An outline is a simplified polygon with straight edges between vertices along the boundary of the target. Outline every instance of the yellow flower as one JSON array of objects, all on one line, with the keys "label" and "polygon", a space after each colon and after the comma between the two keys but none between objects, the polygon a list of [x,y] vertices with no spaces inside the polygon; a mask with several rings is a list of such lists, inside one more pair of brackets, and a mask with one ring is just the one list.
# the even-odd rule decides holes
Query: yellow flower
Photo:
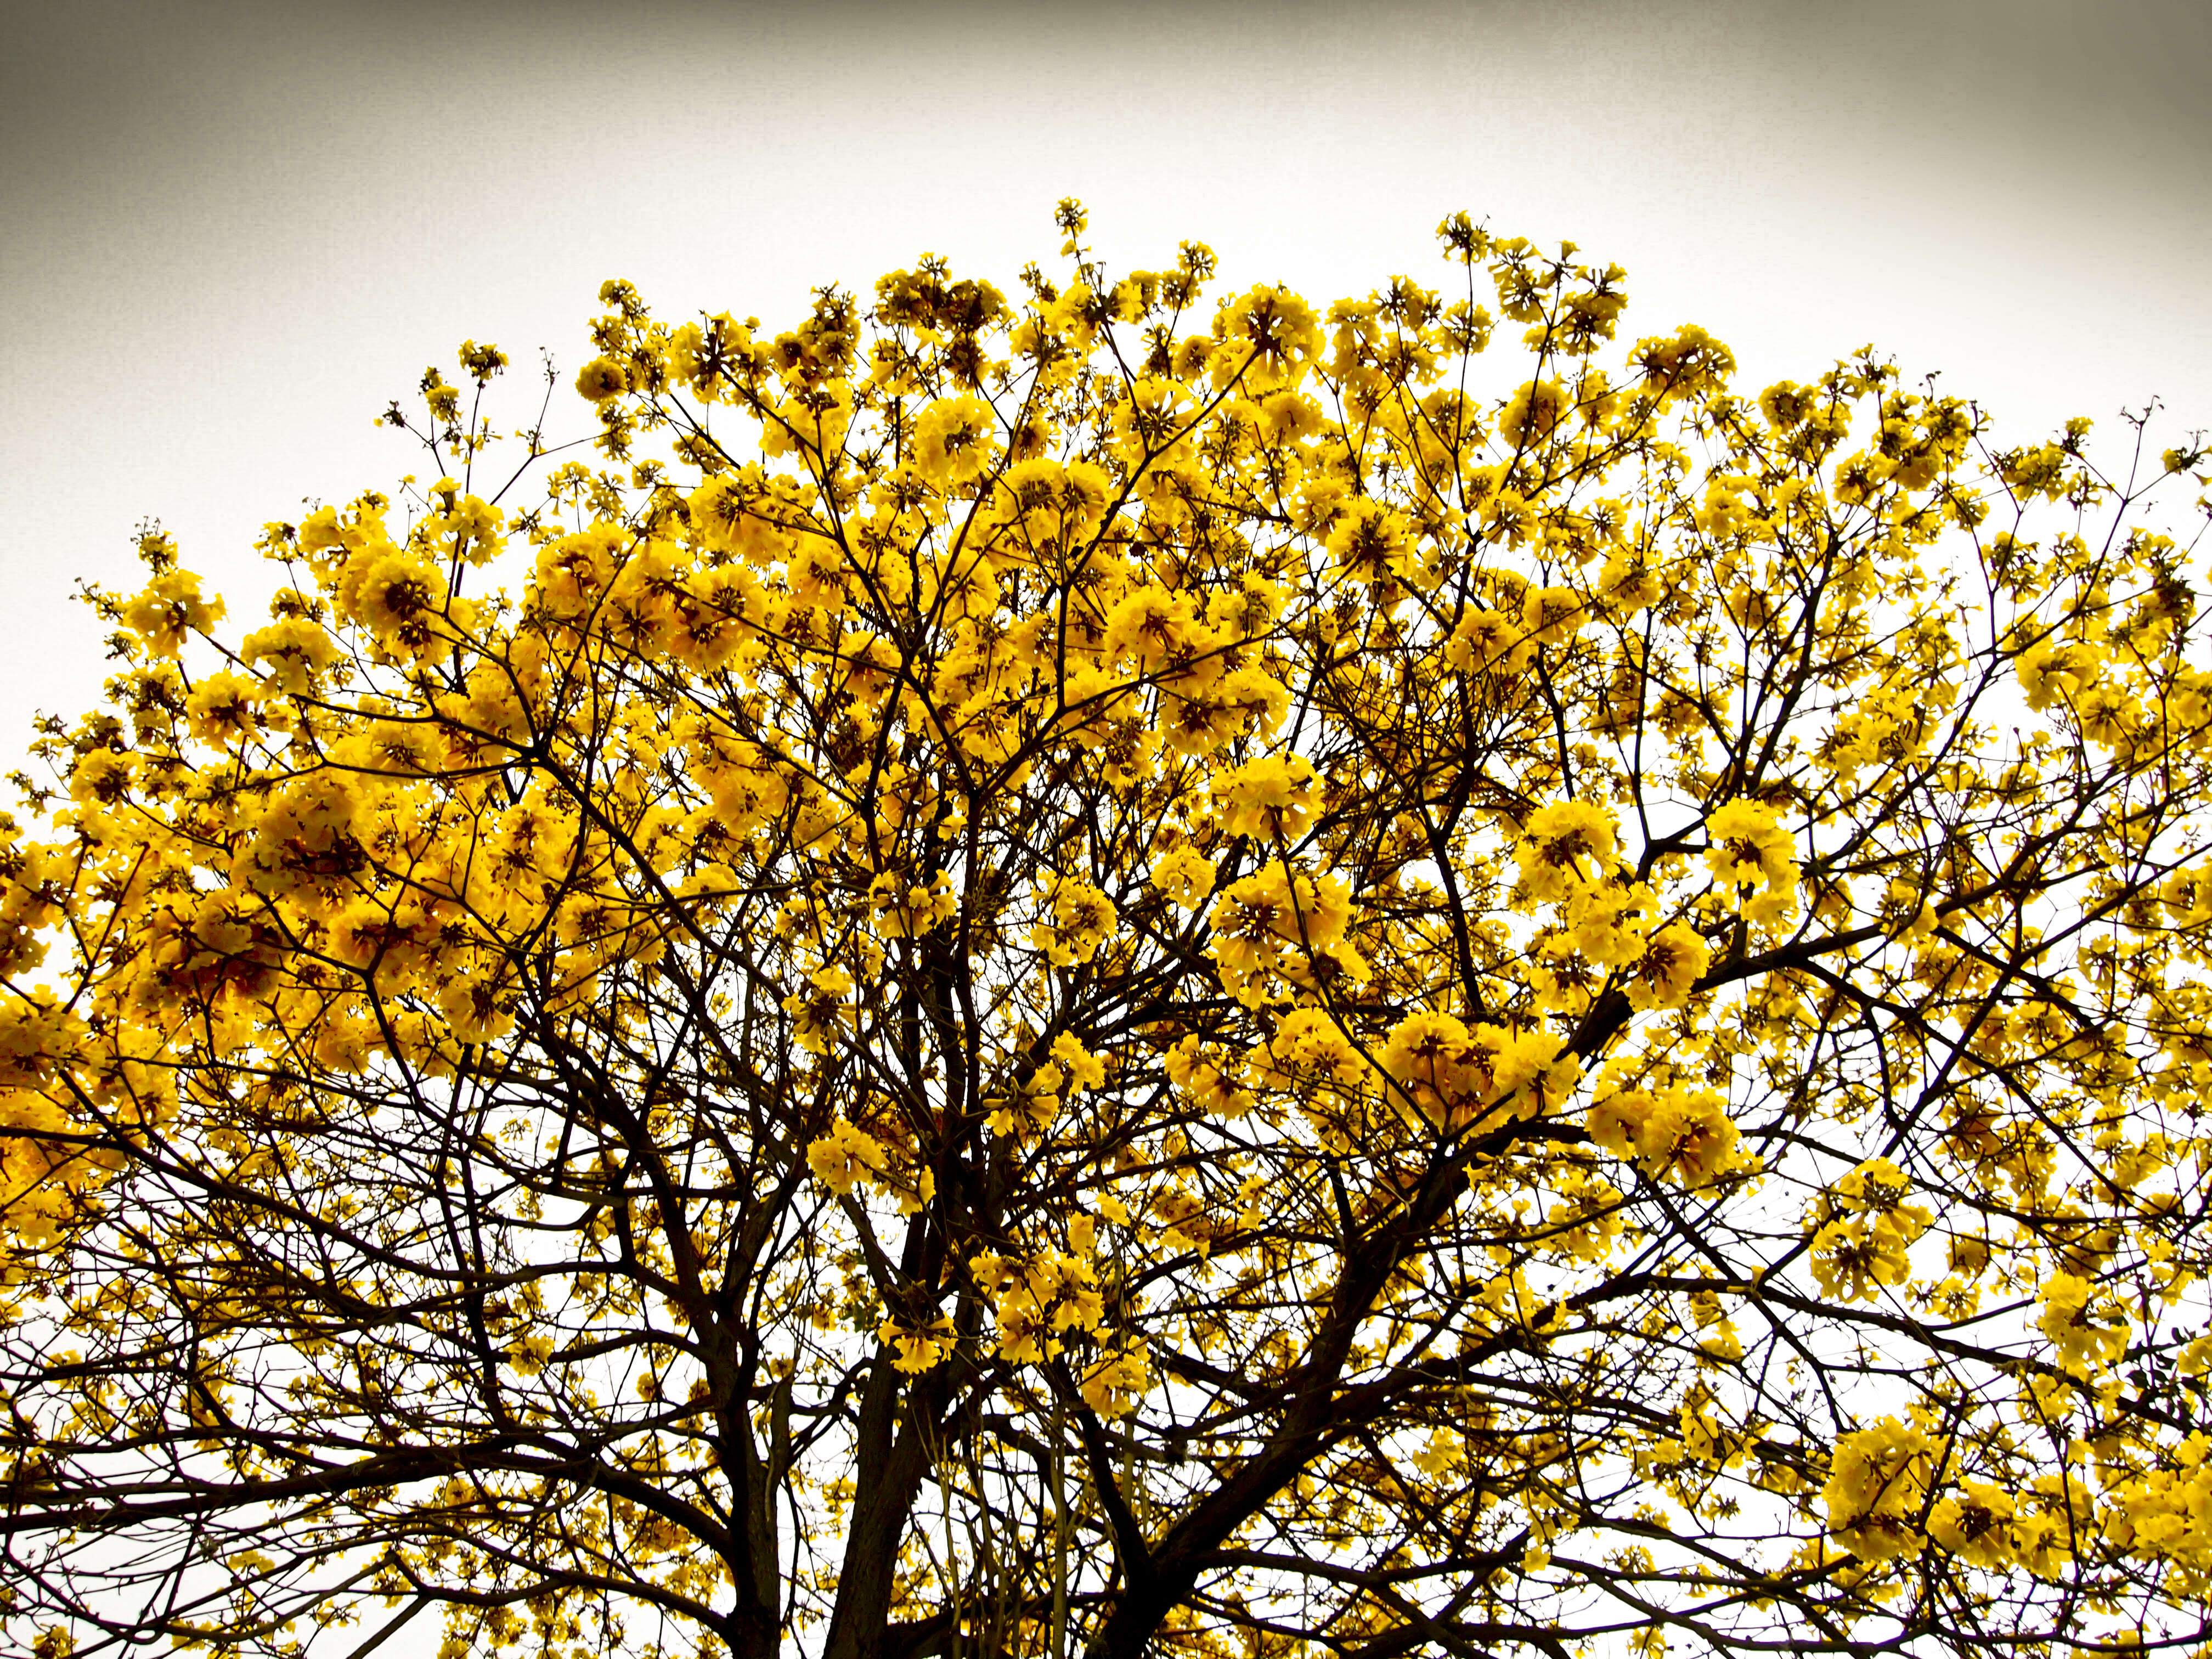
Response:
[{"label": "yellow flower", "polygon": [[1321,1081],[1341,1088],[1356,1085],[1366,1075],[1367,1065],[1336,1019],[1325,1010],[1302,1007],[1284,1017],[1264,1049],[1264,1062],[1270,1077],[1290,1089]]},{"label": "yellow flower", "polygon": [[604,524],[550,543],[540,550],[537,562],[533,601],[550,617],[562,619],[579,618],[591,611],[621,564],[629,538],[621,526]]},{"label": "yellow flower", "polygon": [[1446,642],[1445,657],[1449,665],[1463,672],[1497,674],[1517,673],[1526,669],[1534,658],[1535,643],[1523,634],[1517,620],[1490,609],[1474,609],[1464,615]]},{"label": "yellow flower", "polygon": [[1188,842],[1180,843],[1156,858],[1151,869],[1150,884],[1178,907],[1193,912],[1200,908],[1213,889],[1217,874],[1214,864]]},{"label": "yellow flower", "polygon": [[1716,880],[1732,891],[1754,884],[1771,888],[1790,886],[1796,879],[1794,837],[1779,825],[1772,809],[1751,800],[1734,799],[1716,809],[1706,820],[1709,846],[1705,856]]},{"label": "yellow flower", "polygon": [[1539,441],[1556,429],[1573,405],[1567,391],[1555,380],[1524,383],[1511,397],[1499,417],[1499,432],[1508,442],[1517,447]]},{"label": "yellow flower", "polygon": [[1796,915],[1797,900],[1794,886],[1777,886],[1750,896],[1742,904],[1742,914],[1750,927],[1765,934],[1777,936],[1785,930]]},{"label": "yellow flower", "polygon": [[1247,392],[1258,392],[1297,383],[1320,353],[1325,340],[1318,317],[1301,297],[1284,289],[1261,286],[1224,304],[1214,321],[1213,336],[1224,345],[1212,355],[1212,374],[1216,387],[1224,387],[1241,376]]},{"label": "yellow flower", "polygon": [[2179,927],[2195,927],[2212,920],[2212,869],[2200,868],[2176,870],[2160,886],[2158,895]]},{"label": "yellow flower", "polygon": [[1558,644],[1573,636],[1589,617],[1589,605],[1583,597],[1571,588],[1549,586],[1530,589],[1524,597],[1521,628],[1525,638],[1538,644]]},{"label": "yellow flower", "polygon": [[1106,1077],[1105,1059],[1091,1052],[1073,1033],[1063,1032],[1055,1036],[1052,1045],[1053,1066],[1061,1073],[1060,1088],[1070,1098],[1103,1087]]},{"label": "yellow flower", "polygon": [[1241,1086],[1238,1075],[1240,1066],[1217,1050],[1210,1050],[1194,1036],[1178,1040],[1164,1058],[1164,1069],[1181,1093],[1200,1110],[1231,1120],[1243,1118],[1255,1104],[1251,1094]]},{"label": "yellow flower", "polygon": [[1302,756],[1292,754],[1260,757],[1221,775],[1214,786],[1217,797],[1224,801],[1223,827],[1230,835],[1246,836],[1265,842],[1295,842],[1312,822],[1318,803],[1317,777],[1312,764]]},{"label": "yellow flower", "polygon": [[247,635],[241,643],[240,657],[249,667],[265,662],[270,665],[264,672],[273,689],[294,695],[310,693],[318,677],[338,659],[337,647],[323,626],[305,617],[287,617]]},{"label": "yellow flower", "polygon": [[1406,514],[1382,503],[1363,499],[1345,503],[1324,543],[1332,560],[1332,571],[1345,580],[1372,586],[1395,582],[1426,587],[1433,585],[1433,574],[1420,561],[1420,544]]},{"label": "yellow flower", "polygon": [[2043,1309],[2037,1325],[2052,1344],[2063,1365],[2077,1375],[2095,1371],[2118,1360],[2125,1353],[2129,1334],[2128,1324],[2109,1306],[2098,1306],[2094,1285],[2080,1276],[2063,1272],[2052,1274],[2040,1289]]},{"label": "yellow flower", "polygon": [[258,708],[261,690],[258,684],[227,672],[219,672],[202,678],[186,702],[187,721],[193,735],[212,744],[223,744],[251,739],[258,727]]},{"label": "yellow flower", "polygon": [[1030,929],[1030,940],[1054,966],[1067,967],[1088,962],[1095,956],[1117,922],[1116,911],[1110,899],[1096,886],[1074,878],[1060,878],[1052,882],[1043,896],[1048,908],[1048,915]]},{"label": "yellow flower", "polygon": [[1640,1010],[1680,1007],[1687,1002],[1692,988],[1710,965],[1710,952],[1704,939],[1689,924],[1677,921],[1651,934],[1625,988],[1632,1007]]},{"label": "yellow flower", "polygon": [[1152,1382],[1148,1356],[1141,1343],[1131,1337],[1111,1349],[1084,1372],[1079,1390],[1084,1400],[1098,1416],[1109,1418],[1131,1414]]},{"label": "yellow flower", "polygon": [[2013,661],[2013,673],[2028,695],[2028,707],[2039,713],[2058,702],[2071,702],[2097,676],[2100,656],[2094,646],[2067,646],[2063,644],[2044,644],[2024,650]]},{"label": "yellow flower", "polygon": [[594,404],[602,404],[622,395],[629,389],[628,373],[623,365],[611,357],[603,356],[588,362],[578,374],[574,384],[579,394]]},{"label": "yellow flower", "polygon": [[1926,1206],[1905,1201],[1913,1189],[1910,1177],[1887,1158],[1877,1158],[1863,1162],[1836,1183],[1835,1195],[1854,1213],[1868,1216],[1897,1239],[1899,1245],[1909,1246],[1931,1225],[1934,1215]]},{"label": "yellow flower", "polygon": [[1759,396],[1758,402],[1762,416],[1778,430],[1787,431],[1801,424],[1814,408],[1816,393],[1812,390],[1784,380],[1769,386]]},{"label": "yellow flower", "polygon": [[887,1318],[878,1327],[878,1340],[896,1346],[898,1352],[893,1364],[898,1371],[918,1375],[933,1369],[956,1344],[957,1334],[950,1317],[941,1313],[918,1328],[903,1324],[894,1318]]},{"label": "yellow flower", "polygon": [[2212,1568],[2212,1530],[2206,1520],[2212,1512],[2212,1468],[2205,1462],[2212,1443],[2200,1429],[2171,1449],[2171,1467],[2155,1468],[2108,1487],[2110,1500],[2106,1523],[2108,1538],[2127,1555],[2137,1560],[2172,1561],[2186,1565],[2200,1582]]},{"label": "yellow flower", "polygon": [[1594,802],[1571,799],[1548,805],[1530,814],[1515,852],[1521,878],[1532,896],[1540,902],[1564,899],[1575,886],[1602,878],[1609,871],[1617,845],[1617,831],[1609,812]]},{"label": "yellow flower", "polygon": [[98,1155],[64,1140],[40,1139],[42,1132],[68,1137],[83,1133],[62,1109],[38,1093],[19,1089],[0,1096],[0,1243],[11,1240],[35,1246],[49,1242],[70,1208],[69,1193],[98,1171]]},{"label": "yellow flower", "polygon": [[995,1346],[998,1356],[1012,1364],[1038,1364],[1060,1352],[1060,1344],[1052,1340],[1047,1313],[1025,1287],[1018,1285],[1004,1293],[994,1304],[994,1314],[998,1332]]},{"label": "yellow flower", "polygon": [[498,986],[487,976],[455,976],[441,988],[437,1000],[454,1042],[468,1044],[494,1042],[514,1030],[516,1021],[507,1000],[501,995]]},{"label": "yellow flower", "polygon": [[1928,1520],[1928,1534],[1946,1550],[1977,1565],[1994,1571],[2004,1568],[2012,1559],[2009,1535],[2014,1509],[2011,1496],[2000,1487],[1974,1480],[1964,1480],[1956,1492],[1946,1495],[1931,1508]]},{"label": "yellow flower", "polygon": [[[1162,733],[1168,748],[1176,755],[1194,757],[1212,754],[1246,729],[1251,717],[1249,705],[1242,705],[1231,696],[1206,691],[1189,694],[1172,690],[1162,698]],[[1228,688],[1224,680],[1220,690],[1225,693]]]},{"label": "yellow flower", "polygon": [[842,969],[831,965],[810,975],[807,989],[783,999],[782,1007],[793,1017],[793,1037],[801,1047],[817,1054],[827,1054],[836,1041],[842,1027],[852,1023],[856,1014],[845,1000],[854,987],[851,976]]},{"label": "yellow flower", "polygon": [[136,769],[132,756],[97,748],[78,757],[70,775],[70,793],[71,799],[86,805],[112,804],[124,799],[129,792]]},{"label": "yellow flower", "polygon": [[382,1048],[378,1030],[365,1016],[349,1012],[336,1018],[326,1018],[314,1030],[313,1051],[316,1063],[342,1074],[357,1074],[368,1066],[371,1054]]},{"label": "yellow flower", "polygon": [[1910,1275],[1910,1261],[1904,1245],[1893,1231],[1869,1224],[1863,1217],[1847,1217],[1827,1223],[1815,1234],[1811,1249],[1812,1270],[1824,1294],[1845,1300],[1875,1301],[1881,1286],[1902,1285]]},{"label": "yellow flower", "polygon": [[422,631],[447,603],[447,589],[443,574],[416,554],[394,549],[372,560],[357,585],[356,615],[379,635],[412,641],[428,637]]},{"label": "yellow flower", "polygon": [[1363,975],[1364,967],[1348,947],[1339,956],[1352,915],[1348,885],[1340,876],[1290,872],[1279,860],[1227,888],[1209,915],[1213,932],[1208,948],[1232,992],[1256,1006],[1267,997],[1266,977],[1272,974],[1328,976],[1340,969]]},{"label": "yellow flower", "polygon": [[[1018,462],[1000,476],[994,492],[994,510],[1010,525],[1018,527],[1019,539],[1033,552],[1064,556],[1085,540],[1100,526],[1113,494],[1109,476],[1103,468],[1085,460],[1066,464],[1043,457]],[[1127,399],[1116,407],[1116,422],[1127,418]]]},{"label": "yellow flower", "polygon": [[868,896],[871,915],[884,939],[921,938],[957,915],[960,906],[959,896],[952,890],[949,876],[939,871],[927,885],[909,882],[894,871],[878,874],[871,883]]},{"label": "yellow flower", "polygon": [[975,396],[963,396],[933,401],[915,420],[912,464],[921,477],[939,487],[961,485],[972,481],[987,471],[993,458],[998,426],[997,414],[988,402]]},{"label": "yellow flower", "polygon": [[1641,1091],[1620,1091],[1593,1100],[1585,1119],[1588,1132],[1597,1145],[1618,1157],[1632,1161],[1641,1156],[1643,1127],[1656,1109],[1651,1096]]},{"label": "yellow flower", "polygon": [[1170,443],[1190,422],[1190,391],[1182,382],[1167,376],[1140,375],[1113,406],[1109,430],[1120,455],[1131,465],[1146,455],[1171,465],[1188,455],[1188,443]]},{"label": "yellow flower", "polygon": [[1722,388],[1736,367],[1730,349],[1695,325],[1685,325],[1674,337],[1652,337],[1638,342],[1630,359],[1643,372],[1648,389],[1656,393],[1663,402],[1672,402]]},{"label": "yellow flower", "polygon": [[189,571],[173,568],[156,574],[145,588],[122,609],[122,621],[159,656],[173,657],[181,650],[186,634],[205,632],[224,616],[223,601],[201,597],[198,576]]},{"label": "yellow flower", "polygon": [[1399,1087],[1418,1117],[1447,1133],[1455,1133],[1479,1121],[1494,1105],[1508,1105],[1515,1117],[1534,1116],[1571,1091],[1577,1068],[1573,1059],[1560,1060],[1561,1038],[1542,1030],[1513,1032],[1486,1023],[1470,1030],[1455,1017],[1435,1011],[1416,1011],[1394,1027],[1377,1056],[1382,1069]]},{"label": "yellow flower", "polygon": [[1864,1429],[1839,1436],[1822,1495],[1832,1531],[1839,1543],[1865,1561],[1877,1562],[1917,1551],[1922,1541],[1916,1525],[1932,1462],[1927,1437],[1893,1417],[1883,1417]]},{"label": "yellow flower", "polygon": [[1039,1308],[1051,1308],[1050,1328],[1057,1334],[1073,1328],[1096,1330],[1103,1317],[1103,1301],[1097,1285],[1097,1272],[1092,1264],[1079,1258],[1048,1251],[1033,1261],[1026,1273],[1025,1290]]},{"label": "yellow flower", "polygon": [[1672,1090],[1661,1096],[1638,1130],[1639,1162],[1649,1172],[1670,1175],[1686,1188],[1704,1187],[1735,1166],[1738,1132],[1722,1097],[1713,1091]]},{"label": "yellow flower", "polygon": [[1198,652],[1218,644],[1211,632],[1198,618],[1194,602],[1189,593],[1149,586],[1134,589],[1116,604],[1106,619],[1104,647],[1114,658],[1133,657],[1140,673],[1156,674],[1192,660]]},{"label": "yellow flower", "polygon": [[828,1132],[811,1143],[807,1152],[809,1166],[816,1178],[839,1197],[849,1194],[858,1182],[879,1177],[886,1168],[887,1156],[882,1143],[840,1116]]},{"label": "yellow flower", "polygon": [[811,535],[802,539],[787,558],[786,577],[793,605],[816,608],[835,613],[842,611],[850,598],[848,585],[848,568],[842,546],[833,538]]}]

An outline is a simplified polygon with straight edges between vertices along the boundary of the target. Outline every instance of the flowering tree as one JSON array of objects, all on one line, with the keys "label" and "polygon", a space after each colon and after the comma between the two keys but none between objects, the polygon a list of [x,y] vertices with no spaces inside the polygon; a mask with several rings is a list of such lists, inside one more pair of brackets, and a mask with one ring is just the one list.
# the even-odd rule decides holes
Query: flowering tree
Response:
[{"label": "flowering tree", "polygon": [[598,411],[597,470],[522,441],[537,505],[501,504],[483,395],[504,359],[472,344],[406,426],[448,477],[269,529],[281,575],[267,625],[235,635],[157,531],[142,592],[93,592],[121,661],[101,712],[46,731],[0,865],[4,1613],[20,1647],[88,1655],[155,1637],[251,1653],[362,1652],[420,1610],[464,1653],[1223,1656],[1915,1650],[2201,1642],[2209,1573],[2203,1094],[2212,1079],[2212,696],[2187,550],[2141,524],[2152,489],[2186,489],[2197,450],[2100,471],[2082,439],[1996,453],[1971,405],[1905,391],[1873,355],[1742,397],[1726,348],[1696,327],[1615,348],[1623,273],[1447,221],[1449,295],[1403,280],[1325,313],[1266,286],[1200,307],[1212,255],[1111,278],[1066,204],[1063,277],[1026,270],[1018,301],[928,258],[776,334],[725,315],[669,327],[614,282],[578,387]]}]

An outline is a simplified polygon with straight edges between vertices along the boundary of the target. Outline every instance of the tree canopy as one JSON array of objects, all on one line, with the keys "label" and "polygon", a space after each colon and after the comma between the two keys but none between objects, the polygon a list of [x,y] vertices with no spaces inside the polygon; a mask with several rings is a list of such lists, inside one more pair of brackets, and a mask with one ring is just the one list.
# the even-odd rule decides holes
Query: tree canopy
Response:
[{"label": "tree canopy", "polygon": [[494,431],[503,355],[472,343],[386,420],[421,439],[441,477],[268,526],[270,618],[239,633],[156,527],[137,592],[90,589],[118,663],[100,710],[43,727],[0,844],[1,1626],[46,1659],[168,1640],[241,1654],[359,1653],[415,1613],[443,1659],[489,1653],[1196,1659],[2195,1649],[2212,1570],[2203,1101],[2212,1073],[2212,669],[2198,616],[2201,446],[2157,450],[2139,416],[2106,460],[2077,421],[2049,444],[2000,447],[1981,411],[1864,351],[1803,382],[1740,392],[1729,349],[1694,325],[1625,343],[1623,271],[1448,219],[1443,292],[1404,277],[1321,312],[1274,285],[1209,298],[1213,254],[1112,276],[1064,203],[1062,263],[1005,291],[928,256],[860,295],[829,287],[787,332],[721,313],[671,326],[612,281],[580,375],[588,440]]}]

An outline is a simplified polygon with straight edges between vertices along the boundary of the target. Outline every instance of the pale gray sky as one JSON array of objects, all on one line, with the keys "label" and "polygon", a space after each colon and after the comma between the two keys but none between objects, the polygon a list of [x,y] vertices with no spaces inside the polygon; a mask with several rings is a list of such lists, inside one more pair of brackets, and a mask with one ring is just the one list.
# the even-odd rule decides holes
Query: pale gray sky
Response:
[{"label": "pale gray sky", "polygon": [[628,4],[10,0],[0,7],[0,325],[14,393],[0,406],[1,729],[12,752],[33,705],[75,714],[100,677],[96,629],[66,598],[76,578],[131,581],[130,528],[156,514],[250,617],[266,581],[246,547],[259,522],[416,471],[415,455],[369,418],[466,337],[497,341],[526,366],[543,344],[574,369],[601,277],[630,276],[665,314],[722,309],[787,320],[813,283],[859,284],[929,248],[1007,286],[1024,260],[1053,255],[1052,203],[1083,196],[1101,252],[1121,268],[1161,261],[1187,236],[1218,247],[1227,283],[1286,280],[1321,302],[1402,271],[1437,281],[1431,228],[1462,206],[1504,232],[1577,241],[1630,270],[1632,334],[1697,320],[1736,347],[1749,383],[1808,374],[1868,340],[1986,404],[2016,434],[2161,395],[2176,428],[2211,424],[2212,4],[1968,0],[1303,3]]}]

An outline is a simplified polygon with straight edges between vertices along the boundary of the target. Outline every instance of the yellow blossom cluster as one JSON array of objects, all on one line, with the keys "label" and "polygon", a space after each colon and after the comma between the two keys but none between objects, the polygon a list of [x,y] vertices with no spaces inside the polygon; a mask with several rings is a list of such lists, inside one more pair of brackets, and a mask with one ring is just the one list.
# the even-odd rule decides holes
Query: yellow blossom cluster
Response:
[{"label": "yellow blossom cluster", "polygon": [[397,1596],[444,1603],[446,1652],[617,1653],[647,1626],[717,1651],[1196,1654],[1663,1648],[1669,1630],[1765,1651],[1817,1632],[1828,1646],[2191,1643],[2207,1580],[2212,918],[2212,671],[2198,621],[2201,443],[2108,467],[2082,424],[2006,448],[1978,409],[1862,351],[1808,379],[1739,389],[1729,349],[1700,326],[1627,336],[1620,268],[1447,218],[1439,288],[1402,276],[1322,307],[1273,283],[1218,290],[1210,249],[1115,275],[1067,203],[1062,263],[1003,289],[930,255],[859,293],[825,286],[787,327],[719,313],[672,322],[609,282],[558,447],[544,416],[496,468],[497,349],[472,342],[385,418],[430,452],[422,477],[268,526],[268,617],[242,629],[154,527],[132,590],[89,592],[115,656],[100,708],[41,727],[0,831],[0,1468],[9,1497],[4,1639],[52,1655],[70,1620],[134,1643],[264,1646],[289,1618],[339,1626]]}]

